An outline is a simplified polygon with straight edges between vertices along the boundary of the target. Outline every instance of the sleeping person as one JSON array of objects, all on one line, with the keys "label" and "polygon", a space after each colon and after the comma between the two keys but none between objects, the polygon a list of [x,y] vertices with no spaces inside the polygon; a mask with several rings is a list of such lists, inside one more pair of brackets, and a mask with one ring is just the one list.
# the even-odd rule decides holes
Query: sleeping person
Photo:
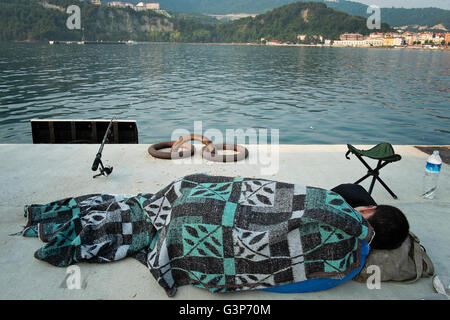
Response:
[{"label": "sleeping person", "polygon": [[267,291],[286,292],[304,292],[328,289],[355,277],[362,268],[371,247],[382,248],[393,248],[401,244],[408,234],[408,222],[401,211],[392,207],[377,205],[361,186],[341,185],[331,190],[257,178],[228,177],[193,174],[175,180],[154,194],[139,194],[134,196],[103,194],[93,194],[59,200],[45,205],[27,205],[24,210],[29,222],[21,234],[25,236],[38,236],[47,244],[34,253],[36,258],[63,267],[81,262],[110,262],[132,256],[147,266],[157,282],[169,296],[175,295],[177,288],[189,284],[216,292],[262,289]]}]

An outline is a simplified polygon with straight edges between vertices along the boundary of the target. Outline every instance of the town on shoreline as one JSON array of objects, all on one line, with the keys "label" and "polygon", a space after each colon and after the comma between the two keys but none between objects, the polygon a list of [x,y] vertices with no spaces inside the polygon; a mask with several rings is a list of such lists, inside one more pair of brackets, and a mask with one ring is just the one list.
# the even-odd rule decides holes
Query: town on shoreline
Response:
[{"label": "town on shoreline", "polygon": [[[261,39],[262,44],[274,46],[317,46],[346,47],[377,48],[399,48],[422,49],[449,49],[450,33],[418,32],[403,31],[400,29],[395,32],[375,32],[371,33],[367,36],[357,33],[345,33],[340,35],[339,40],[333,40],[325,39],[320,35],[309,36],[305,34],[296,35],[299,43],[288,43],[277,40],[271,40]],[[305,43],[309,40],[313,40],[313,43]]]},{"label": "town on shoreline", "polygon": [[[57,44],[80,44],[84,45],[95,44],[136,44],[140,43],[143,44],[148,43],[171,44],[205,45],[232,46],[239,46],[282,47],[320,47],[343,48],[388,49],[401,49],[424,50],[433,50],[450,51],[450,46],[446,45],[434,46],[427,44],[402,45],[400,46],[354,46],[346,45],[320,44],[284,43],[278,41],[266,43],[248,43],[232,42],[228,43],[218,42],[158,42],[150,41],[146,42],[126,41],[119,41],[115,42],[109,41],[49,41],[48,43],[52,45]],[[31,41],[28,40],[24,41],[13,41],[19,43],[38,43],[42,41]]]}]

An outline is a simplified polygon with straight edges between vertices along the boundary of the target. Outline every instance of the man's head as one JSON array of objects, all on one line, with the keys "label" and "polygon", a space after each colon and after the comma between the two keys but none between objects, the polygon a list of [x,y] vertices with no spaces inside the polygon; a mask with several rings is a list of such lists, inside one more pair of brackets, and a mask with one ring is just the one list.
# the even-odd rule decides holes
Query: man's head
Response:
[{"label": "man's head", "polygon": [[405,216],[398,208],[387,205],[377,205],[379,206],[365,207],[360,207],[354,208],[368,221],[375,231],[375,236],[370,245],[374,249],[384,249],[389,250],[398,248],[408,236],[409,230],[409,224]]}]

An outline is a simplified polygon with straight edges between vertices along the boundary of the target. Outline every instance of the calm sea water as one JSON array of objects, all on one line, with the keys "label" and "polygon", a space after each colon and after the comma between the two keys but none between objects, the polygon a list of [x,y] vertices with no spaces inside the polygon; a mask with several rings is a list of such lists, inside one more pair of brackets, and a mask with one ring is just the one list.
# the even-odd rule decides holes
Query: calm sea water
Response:
[{"label": "calm sea water", "polygon": [[371,144],[386,141],[396,144],[450,144],[450,52],[403,50],[300,47],[273,47],[166,44],[110,45],[64,45],[0,43],[0,143],[32,143],[30,118],[76,119],[115,118],[137,120],[140,143],[151,143],[169,139],[176,128],[194,129],[194,121],[202,121],[203,130],[214,128],[221,130],[225,136],[226,129],[279,129],[279,143],[288,144]]}]

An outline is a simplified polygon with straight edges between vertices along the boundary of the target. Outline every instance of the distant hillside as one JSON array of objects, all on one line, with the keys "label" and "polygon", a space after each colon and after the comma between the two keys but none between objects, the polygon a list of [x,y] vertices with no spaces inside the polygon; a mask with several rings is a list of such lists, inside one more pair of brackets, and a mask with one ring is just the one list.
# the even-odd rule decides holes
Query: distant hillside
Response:
[{"label": "distant hillside", "polygon": [[[322,3],[312,2],[298,2],[289,4],[257,16],[253,18],[249,17],[222,24],[220,28],[221,33],[225,34],[234,41],[238,42],[248,42],[257,41],[262,37],[269,40],[274,39],[287,42],[297,42],[297,34],[304,34],[310,37],[320,35],[327,39],[338,39],[340,34],[347,32],[360,33],[366,35],[372,31],[367,28],[365,18],[358,16],[352,16],[345,13],[333,10]],[[382,24],[382,31],[385,32],[391,30],[387,24]]]},{"label": "distant hillside", "polygon": [[[162,8],[175,11],[192,12],[206,14],[254,13],[263,13],[283,5],[296,2],[298,0],[158,0]],[[381,8],[381,21],[393,26],[417,25],[430,27],[441,24],[450,30],[450,10],[434,8],[402,9],[404,8]],[[368,17],[367,10],[368,6],[362,3],[342,0],[338,0],[339,2],[320,0],[309,0],[312,1],[325,3],[328,7],[354,15],[359,15],[364,17]],[[140,0],[129,0],[129,2],[136,4]]]},{"label": "distant hillside", "polygon": [[[401,8],[381,8],[381,18],[382,22],[385,22],[392,26],[413,26],[415,25],[432,27],[436,25],[442,24],[446,29],[450,29],[450,10],[446,10],[437,8],[413,8],[409,9]],[[367,10],[368,6],[364,4],[355,2],[341,0],[340,2],[329,2],[321,0],[310,0],[326,3],[328,7],[354,15],[360,15],[368,18]]]},{"label": "distant hillside", "polygon": [[441,24],[446,28],[444,29],[450,30],[450,10],[446,10],[434,8],[412,9],[404,9],[398,8],[394,9],[386,8],[382,10],[382,20],[394,26],[428,26],[428,28]]},{"label": "distant hillside", "polygon": [[[23,41],[48,40],[81,40],[84,34],[85,40],[126,40],[130,39],[146,41],[161,40],[162,34],[168,39],[168,34],[174,30],[174,23],[169,19],[152,11],[136,12],[130,9],[118,9],[105,6],[95,6],[86,1],[72,0],[0,0],[0,41],[10,40]],[[69,16],[64,10],[70,4],[80,5],[82,26],[84,30],[69,30],[66,26],[66,21]]]}]

